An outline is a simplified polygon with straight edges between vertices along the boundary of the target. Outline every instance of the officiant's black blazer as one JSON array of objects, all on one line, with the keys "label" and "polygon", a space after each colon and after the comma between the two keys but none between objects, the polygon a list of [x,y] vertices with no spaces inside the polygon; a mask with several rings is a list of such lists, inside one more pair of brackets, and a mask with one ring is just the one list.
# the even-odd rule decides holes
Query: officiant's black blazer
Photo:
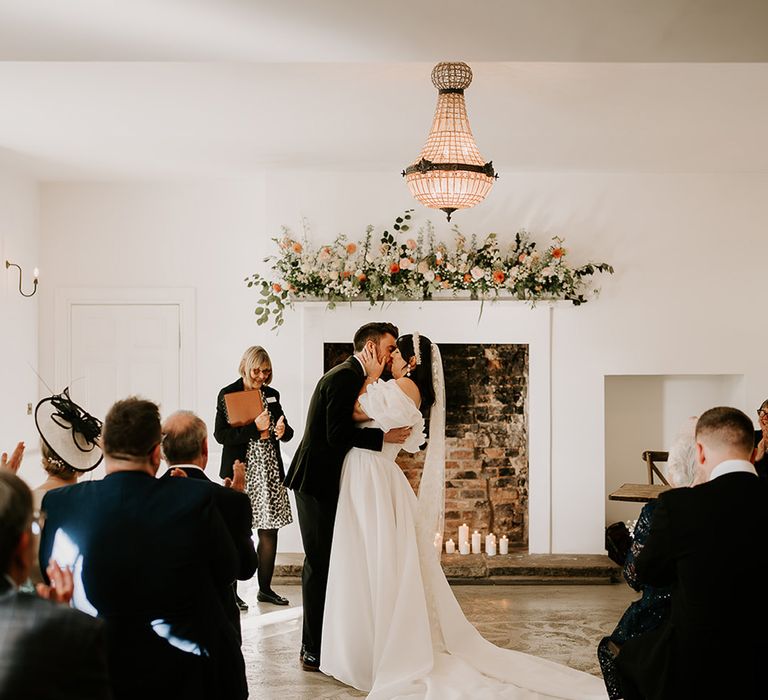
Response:
[{"label": "officiant's black blazer", "polygon": [[765,698],[766,680],[762,665],[768,657],[766,634],[768,599],[765,594],[764,555],[768,534],[768,493],[765,482],[751,473],[729,473],[693,488],[674,489],[661,495],[651,523],[650,535],[635,562],[638,581],[656,586],[672,585],[671,616],[660,628],[626,643],[618,654],[617,663],[623,678],[640,690],[638,694],[626,693],[625,697],[670,698]]},{"label": "officiant's black blazer", "polygon": [[375,428],[356,428],[352,417],[354,406],[365,378],[363,368],[358,360],[353,356],[329,371],[320,379],[311,398],[304,435],[293,459],[284,484],[291,489],[323,499],[337,499],[342,465],[345,455],[352,446],[379,451],[383,444],[383,431]]},{"label": "officiant's black blazer", "polygon": [[[214,439],[223,446],[220,470],[220,478],[231,478],[233,474],[232,466],[235,460],[239,460],[245,465],[248,444],[251,439],[256,440],[260,439],[260,432],[254,424],[241,427],[233,427],[228,423],[224,396],[229,393],[244,391],[244,383],[242,377],[220,391],[217,400],[217,409],[214,430]],[[282,415],[284,419],[285,431],[280,441],[287,442],[293,437],[294,431],[285,418],[283,410],[280,404],[280,396],[278,392],[268,385],[264,384],[261,389],[266,399],[272,427]],[[281,479],[285,477],[279,442],[270,429],[270,440],[274,446],[280,472]]]}]

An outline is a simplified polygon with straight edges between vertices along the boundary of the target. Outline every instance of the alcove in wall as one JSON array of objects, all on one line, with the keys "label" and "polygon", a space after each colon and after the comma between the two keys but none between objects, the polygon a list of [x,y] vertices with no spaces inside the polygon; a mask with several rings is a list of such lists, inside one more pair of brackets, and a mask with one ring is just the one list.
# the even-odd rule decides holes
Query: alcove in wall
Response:
[{"label": "alcove in wall", "polygon": [[738,374],[678,375],[614,375],[605,377],[605,468],[606,524],[636,518],[643,504],[618,502],[607,500],[609,494],[624,483],[647,483],[647,467],[641,457],[644,450],[667,450],[688,418],[717,405],[730,405],[744,409],[744,376]]}]

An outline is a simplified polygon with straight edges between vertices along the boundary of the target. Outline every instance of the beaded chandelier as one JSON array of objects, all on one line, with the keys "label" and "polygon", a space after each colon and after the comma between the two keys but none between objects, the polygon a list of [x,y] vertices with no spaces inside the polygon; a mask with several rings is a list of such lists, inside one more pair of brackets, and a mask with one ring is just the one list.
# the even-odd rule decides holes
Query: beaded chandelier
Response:
[{"label": "beaded chandelier", "polygon": [[417,160],[402,173],[414,198],[429,208],[440,209],[447,213],[448,222],[455,210],[473,207],[483,201],[498,176],[494,171],[492,162],[484,162],[475,143],[467,117],[464,92],[472,80],[472,72],[469,66],[462,62],[443,62],[436,65],[431,74],[432,82],[438,91],[438,101],[432,125],[426,143]]}]

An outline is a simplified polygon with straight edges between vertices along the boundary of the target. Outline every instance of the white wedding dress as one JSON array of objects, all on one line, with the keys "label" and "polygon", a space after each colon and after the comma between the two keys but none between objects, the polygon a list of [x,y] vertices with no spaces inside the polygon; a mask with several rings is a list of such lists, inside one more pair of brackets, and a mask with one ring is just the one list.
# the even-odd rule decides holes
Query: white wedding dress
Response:
[{"label": "white wedding dress", "polygon": [[607,698],[602,679],[522,652],[499,648],[482,638],[462,612],[441,569],[433,543],[434,533],[426,533],[419,525],[419,503],[407,479],[394,461],[401,448],[414,453],[424,441],[424,422],[420,412],[395,381],[378,381],[359,399],[372,424],[385,430],[406,425],[413,426],[412,434],[404,446],[385,443],[381,452],[353,448],[344,460],[332,548],[322,636],[321,670],[346,684],[369,693],[369,700],[482,700],[494,698],[526,700],[549,698],[576,699]]}]

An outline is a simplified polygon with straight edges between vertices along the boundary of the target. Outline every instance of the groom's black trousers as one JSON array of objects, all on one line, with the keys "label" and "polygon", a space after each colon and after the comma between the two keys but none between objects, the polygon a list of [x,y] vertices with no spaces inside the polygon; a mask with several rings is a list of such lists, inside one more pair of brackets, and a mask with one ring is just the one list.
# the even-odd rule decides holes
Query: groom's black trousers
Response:
[{"label": "groom's black trousers", "polygon": [[296,490],[295,494],[298,517],[305,555],[302,574],[303,614],[303,627],[302,644],[306,650],[319,655],[320,651],[324,608],[334,524],[338,497],[318,498]]}]

